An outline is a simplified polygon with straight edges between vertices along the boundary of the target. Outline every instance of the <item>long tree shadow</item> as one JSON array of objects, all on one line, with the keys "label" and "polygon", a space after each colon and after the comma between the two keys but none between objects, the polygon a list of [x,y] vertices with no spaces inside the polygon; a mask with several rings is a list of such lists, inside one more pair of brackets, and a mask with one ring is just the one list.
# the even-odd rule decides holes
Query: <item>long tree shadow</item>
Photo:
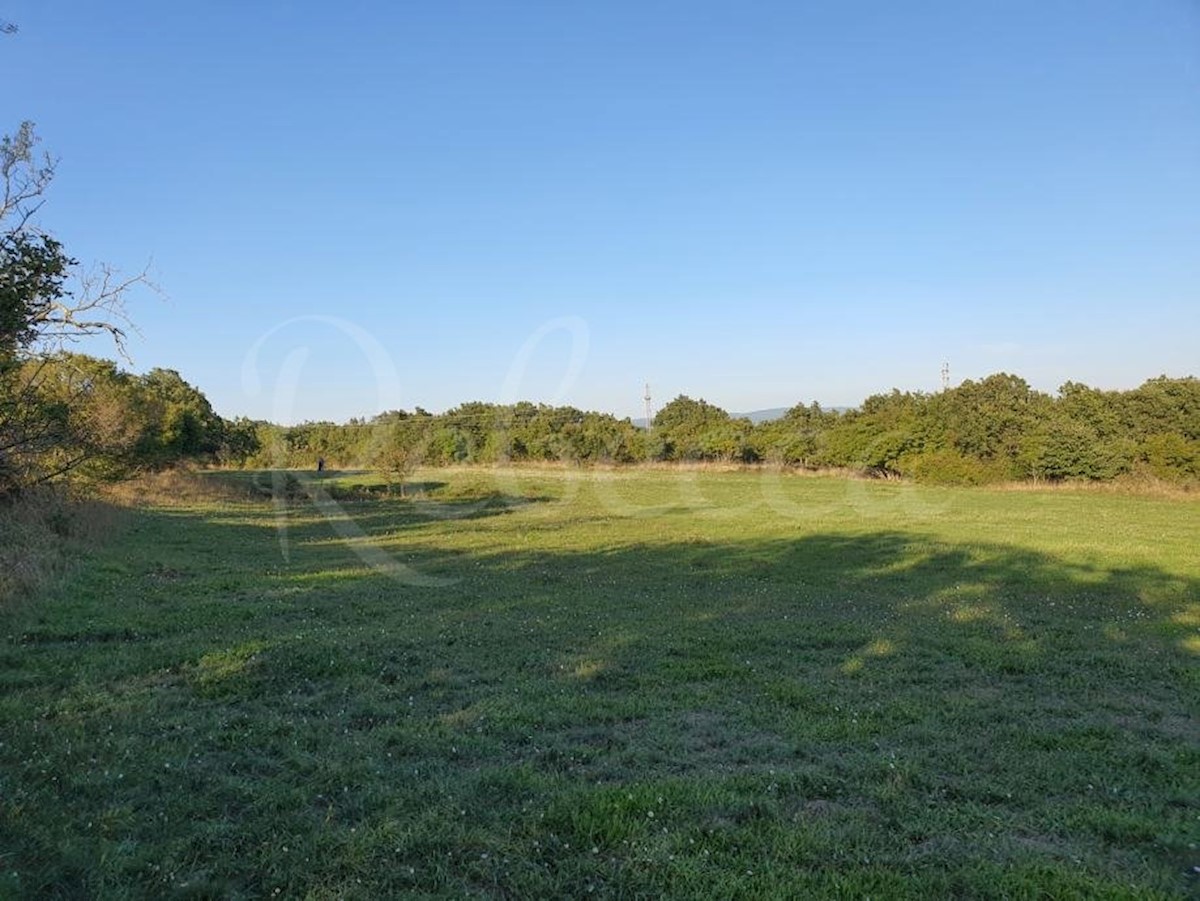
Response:
[{"label": "long tree shadow", "polygon": [[[628,843],[658,842],[682,856],[641,808],[626,817],[625,798],[670,806],[670,831],[728,857],[754,836],[770,836],[780,866],[855,868],[865,856],[900,873],[943,874],[1026,861],[1103,880],[1109,867],[1123,874],[1110,884],[1177,892],[1190,858],[1200,758],[1197,722],[1200,580],[1157,568],[1089,565],[998,543],[961,545],[914,532],[832,533],[770,539],[615,544],[598,549],[523,550],[516,540],[465,548],[430,526],[438,521],[406,502],[368,501],[341,509],[379,549],[438,581],[416,585],[362,560],[331,525],[330,514],[307,504],[283,510],[292,543],[288,557],[280,553],[274,510],[139,513],[135,528],[155,541],[128,541],[128,554],[80,575],[61,600],[23,621],[0,660],[9,692],[60,692],[86,724],[109,716],[136,733],[152,710],[155,733],[168,751],[188,735],[193,798],[167,776],[175,818],[212,821],[204,793],[251,792],[236,814],[241,828],[302,835],[337,821],[368,835],[418,808],[472,809],[549,871],[602,846],[610,857],[629,854]],[[221,768],[242,758],[224,742],[227,726],[192,729],[197,715],[255,728],[259,782],[249,791]],[[494,504],[463,500],[464,529],[543,499],[501,497]],[[272,792],[331,797],[320,814],[271,806]],[[11,738],[7,755],[27,754],[60,720]],[[427,837],[402,847],[405,860],[447,852]],[[224,875],[245,894],[263,887],[241,875],[235,858]],[[662,890],[651,876],[628,876],[630,892]],[[189,854],[214,853],[196,832]]]}]

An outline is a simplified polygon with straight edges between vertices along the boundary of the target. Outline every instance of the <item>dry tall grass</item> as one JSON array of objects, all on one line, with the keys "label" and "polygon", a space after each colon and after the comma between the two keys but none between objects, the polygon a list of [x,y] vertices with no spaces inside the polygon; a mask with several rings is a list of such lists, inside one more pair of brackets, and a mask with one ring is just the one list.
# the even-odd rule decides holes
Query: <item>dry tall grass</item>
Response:
[{"label": "dry tall grass", "polygon": [[993,487],[1002,490],[1018,492],[1078,492],[1155,497],[1173,499],[1200,499],[1200,483],[1167,481],[1149,474],[1134,472],[1106,481],[1065,480],[1056,482],[1036,481],[1009,482]]},{"label": "dry tall grass", "polygon": [[0,502],[0,607],[8,607],[29,598],[69,571],[89,549],[113,534],[120,526],[123,511],[109,503],[96,499],[81,500],[71,498],[65,490],[46,488],[29,492]]},{"label": "dry tall grass", "polygon": [[94,496],[80,498],[61,486],[32,491],[0,501],[0,608],[10,608],[36,595],[63,577],[95,547],[116,533],[129,507],[216,501],[233,502],[259,497],[246,485],[204,476],[187,468],[147,474],[103,488]]},{"label": "dry tall grass", "polygon": [[172,505],[216,501],[235,502],[261,498],[261,493],[255,491],[249,483],[215,477],[190,469],[181,467],[142,475],[107,487],[104,492],[106,499],[121,506],[156,505]]}]

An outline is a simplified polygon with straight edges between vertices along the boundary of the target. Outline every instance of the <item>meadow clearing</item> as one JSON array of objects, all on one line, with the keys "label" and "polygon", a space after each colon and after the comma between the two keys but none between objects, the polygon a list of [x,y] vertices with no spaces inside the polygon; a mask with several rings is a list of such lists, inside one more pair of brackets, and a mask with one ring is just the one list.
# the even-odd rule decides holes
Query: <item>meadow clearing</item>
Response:
[{"label": "meadow clearing", "polygon": [[206,490],[135,505],[111,539],[50,592],[0,612],[0,897],[924,898],[1184,897],[1200,889],[1200,501],[1085,490],[944,489],[763,471],[482,470],[419,471],[402,498],[384,493],[371,474],[295,474],[309,489],[288,500],[252,496],[269,473],[201,474]]}]

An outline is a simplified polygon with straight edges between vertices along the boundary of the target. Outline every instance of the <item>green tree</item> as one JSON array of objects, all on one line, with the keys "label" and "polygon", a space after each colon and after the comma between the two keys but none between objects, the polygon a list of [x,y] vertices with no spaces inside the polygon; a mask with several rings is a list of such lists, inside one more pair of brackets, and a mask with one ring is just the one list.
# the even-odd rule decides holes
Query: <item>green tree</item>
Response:
[{"label": "green tree", "polygon": [[404,497],[406,480],[424,459],[428,442],[430,418],[425,416],[411,416],[399,411],[376,421],[376,442],[372,463],[386,477],[390,491],[398,486],[400,495]]},{"label": "green tree", "polygon": [[821,464],[855,470],[877,476],[892,476],[901,474],[901,460],[924,449],[929,444],[928,435],[929,421],[927,416],[928,398],[924,395],[895,391],[868,397],[860,408],[836,419],[824,436],[818,460]]},{"label": "green tree", "polygon": [[[63,368],[62,361],[52,362],[49,355],[67,341],[87,335],[108,334],[121,350],[125,333],[124,298],[129,287],[146,280],[144,273],[126,280],[106,266],[90,274],[81,272],[59,242],[40,228],[34,218],[54,174],[55,162],[46,155],[36,153],[37,138],[32,123],[23,122],[14,134],[0,138],[0,496],[76,472],[98,444],[74,427],[86,410],[97,411],[95,383],[56,380]],[[63,384],[76,388],[64,393]]]},{"label": "green tree", "polygon": [[146,448],[147,462],[161,464],[187,458],[214,458],[220,449],[223,435],[223,424],[204,395],[186,381],[175,370],[155,368],[139,379],[139,385],[153,411],[155,427]]},{"label": "green tree", "polygon": [[681,394],[662,408],[653,419],[653,439],[658,442],[660,458],[679,461],[706,461],[717,460],[750,462],[757,457],[751,440],[752,424],[746,419],[734,419],[724,410],[701,399],[696,400]]},{"label": "green tree", "polygon": [[1174,433],[1190,440],[1200,440],[1200,379],[1195,377],[1171,378],[1162,376],[1149,380],[1124,396],[1122,414],[1138,440],[1154,434]]},{"label": "green tree", "polygon": [[1068,407],[1059,405],[1043,419],[1030,427],[1025,437],[1019,458],[1024,476],[1051,481],[1074,480],[1109,480],[1129,470],[1133,460],[1132,443],[1113,434],[1108,434],[1081,416],[1072,416]]},{"label": "green tree", "polygon": [[76,354],[63,353],[25,361],[18,372],[24,386],[23,420],[20,431],[27,442],[25,453],[9,458],[9,463],[24,466],[12,482],[21,488],[69,477],[83,483],[117,479],[139,468],[143,460],[141,450],[153,424],[153,414],[147,409],[136,379],[118,369],[114,362]]},{"label": "green tree", "polygon": [[751,439],[757,458],[779,465],[813,467],[817,465],[824,443],[824,434],[837,420],[837,414],[823,410],[814,402],[808,405],[798,404],[791,408],[780,418],[759,423],[752,431]]},{"label": "green tree", "polygon": [[60,243],[50,237],[19,232],[11,232],[0,236],[0,370],[14,366],[20,353],[36,341],[55,304],[66,295],[65,281],[75,261],[66,256]]},{"label": "green tree", "polygon": [[220,439],[217,455],[217,461],[224,466],[245,466],[261,449],[260,427],[265,424],[243,417],[239,417],[232,420],[222,420]]},{"label": "green tree", "polygon": [[1137,450],[1138,460],[1144,469],[1156,478],[1176,482],[1194,482],[1200,479],[1200,440],[1190,439],[1176,432],[1164,432],[1146,436],[1138,446]]},{"label": "green tree", "polygon": [[1023,378],[1005,373],[997,373],[977,382],[967,380],[957,387],[937,396],[934,403],[938,429],[943,431],[951,443],[963,453],[983,461],[1000,461],[1011,470],[1012,475],[1020,475],[1015,462],[1020,453],[1023,437],[1040,417],[1048,414],[1049,398],[1033,390]]}]

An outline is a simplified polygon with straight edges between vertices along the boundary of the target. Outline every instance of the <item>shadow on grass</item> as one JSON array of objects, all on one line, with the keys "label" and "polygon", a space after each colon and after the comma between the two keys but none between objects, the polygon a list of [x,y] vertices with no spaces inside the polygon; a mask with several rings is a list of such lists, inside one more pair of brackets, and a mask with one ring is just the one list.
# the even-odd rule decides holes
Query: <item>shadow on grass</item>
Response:
[{"label": "shadow on grass", "polygon": [[[892,656],[932,635],[955,630],[991,644],[1012,667],[1053,653],[1057,644],[1077,642],[1096,649],[1138,644],[1195,657],[1200,653],[1195,637],[1200,620],[1200,582],[1150,566],[1109,568],[1075,562],[1004,544],[953,545],[922,534],[886,531],[863,534],[811,534],[793,540],[705,541],[614,546],[587,550],[526,550],[514,544],[468,549],[427,528],[449,519],[470,524],[550,501],[550,497],[490,494],[444,500],[387,497],[315,506],[310,499],[266,513],[199,515],[193,511],[139,510],[135,529],[162,538],[146,548],[159,562],[144,565],[148,572],[200,572],[195,553],[221,562],[220,569],[252,595],[261,579],[272,587],[331,583],[321,601],[331,605],[364,589],[387,589],[394,602],[469,618],[551,608],[565,619],[583,615],[636,624],[649,635],[686,631],[699,623],[775,623],[772,645],[793,638],[804,644],[804,623],[832,624],[861,642],[886,641],[892,650],[861,658]],[[411,590],[358,560],[338,523],[352,523],[359,536],[432,576],[457,579],[457,586]],[[285,529],[292,548],[283,560],[275,536]]]},{"label": "shadow on grass", "polygon": [[[108,642],[190,631],[216,647],[230,634],[300,618],[314,628],[340,629],[377,621],[387,631],[403,620],[404,632],[418,635],[459,630],[473,647],[494,641],[537,657],[550,675],[579,670],[582,682],[605,683],[665,665],[669,684],[694,682],[687,674],[694,661],[700,683],[742,672],[753,660],[778,672],[834,679],[885,680],[902,671],[915,685],[933,685],[922,672],[1032,687],[1047,677],[1091,685],[1106,697],[1128,680],[1128,693],[1154,696],[1164,672],[1198,690],[1200,582],[1149,566],[1103,568],[1000,544],[960,546],[904,532],[808,535],[794,540],[700,541],[576,550],[521,550],[511,534],[482,547],[455,546],[438,522],[459,519],[464,527],[547,499],[499,496],[431,503],[393,498],[335,505],[319,511],[306,503],[268,515],[199,517],[192,512],[138,511],[135,529],[153,538],[140,560],[83,574],[82,596],[105,596],[92,590],[135,576],[145,603],[131,609],[96,604],[86,629],[49,628],[48,636]],[[161,617],[151,608],[159,601],[168,609],[190,605],[187,618]],[[36,625],[20,640],[41,644]]]},{"label": "shadow on grass", "polygon": [[[716,880],[769,863],[782,881],[765,894],[838,893],[819,877],[864,878],[875,866],[896,877],[895,896],[1176,892],[1185,888],[1200,770],[1196,628],[1200,623],[1200,582],[1156,567],[1091,566],[999,543],[962,545],[902,530],[526,550],[517,528],[484,542],[489,519],[543,498],[503,497],[447,501],[462,535],[410,501],[372,500],[340,508],[382,549],[419,572],[454,581],[444,587],[406,585],[364,564],[321,511],[301,504],[284,511],[294,551],[282,558],[270,509],[200,514],[141,510],[123,551],[80,576],[62,598],[22,624],[0,660],[4,691],[44,708],[6,741],[10,761],[37,760],[13,779],[28,809],[55,809],[46,744],[61,730],[103,763],[130,749],[148,757],[142,777],[78,788],[88,818],[101,818],[114,796],[128,807],[168,802],[175,843],[161,855],[153,821],[127,830],[159,857],[208,861],[203,877],[250,895],[269,892],[252,851],[222,844],[227,819],[260,844],[285,833],[309,844],[291,885],[299,895],[352,858],[389,862],[363,871],[372,891],[408,890],[393,879],[410,864],[421,892],[446,894],[485,884],[507,895],[575,896],[600,879],[617,895],[738,894],[740,885]],[[26,833],[10,825],[15,870],[56,858],[53,826]],[[77,824],[60,828],[90,854],[101,841]],[[680,869],[704,850],[716,864]],[[127,742],[96,727],[115,722]],[[420,820],[425,833],[394,827]]]},{"label": "shadow on grass", "polygon": [[347,485],[329,484],[326,488],[330,495],[338,499],[374,499],[382,497],[409,497],[422,498],[444,488],[447,483],[435,481],[406,481],[395,485],[381,484]]}]

